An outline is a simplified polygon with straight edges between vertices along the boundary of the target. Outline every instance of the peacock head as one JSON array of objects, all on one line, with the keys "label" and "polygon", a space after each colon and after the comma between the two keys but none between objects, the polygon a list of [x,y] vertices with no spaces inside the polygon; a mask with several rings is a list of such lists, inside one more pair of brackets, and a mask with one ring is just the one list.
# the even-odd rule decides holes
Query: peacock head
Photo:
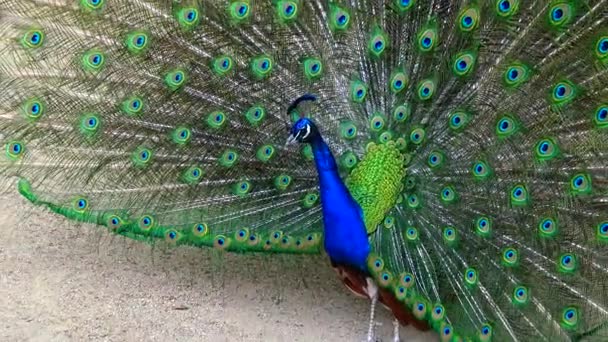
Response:
[{"label": "peacock head", "polygon": [[309,143],[315,138],[319,136],[319,132],[316,126],[310,118],[304,117],[297,120],[291,128],[290,132],[290,136],[288,137],[287,144],[290,144],[295,142],[302,143]]}]

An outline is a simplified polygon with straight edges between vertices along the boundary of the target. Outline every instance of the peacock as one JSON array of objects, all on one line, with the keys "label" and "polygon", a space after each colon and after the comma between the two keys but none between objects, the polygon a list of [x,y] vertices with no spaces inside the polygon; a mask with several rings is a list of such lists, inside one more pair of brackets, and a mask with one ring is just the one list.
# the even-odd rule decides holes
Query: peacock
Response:
[{"label": "peacock", "polygon": [[604,0],[241,0],[0,0],[0,139],[4,145],[0,166],[5,188],[15,187],[30,202],[76,221],[95,223],[118,235],[145,242],[208,247],[231,252],[325,254],[346,288],[370,301],[368,341],[374,341],[375,308],[382,304],[394,314],[397,342],[400,324],[437,332],[441,341],[608,341],[608,1]]}]

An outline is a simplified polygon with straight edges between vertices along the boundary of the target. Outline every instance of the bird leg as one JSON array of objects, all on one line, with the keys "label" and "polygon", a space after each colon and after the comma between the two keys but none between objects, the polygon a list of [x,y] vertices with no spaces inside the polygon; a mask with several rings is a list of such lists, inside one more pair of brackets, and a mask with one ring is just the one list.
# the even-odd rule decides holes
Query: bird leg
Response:
[{"label": "bird leg", "polygon": [[394,329],[393,342],[401,342],[399,333],[400,323],[398,319],[396,317],[393,322]]},{"label": "bird leg", "polygon": [[371,301],[370,316],[368,334],[367,342],[374,342],[374,331],[375,323],[374,319],[375,313],[375,309],[378,298],[378,288],[374,282],[371,278],[366,278],[367,284],[367,293]]}]

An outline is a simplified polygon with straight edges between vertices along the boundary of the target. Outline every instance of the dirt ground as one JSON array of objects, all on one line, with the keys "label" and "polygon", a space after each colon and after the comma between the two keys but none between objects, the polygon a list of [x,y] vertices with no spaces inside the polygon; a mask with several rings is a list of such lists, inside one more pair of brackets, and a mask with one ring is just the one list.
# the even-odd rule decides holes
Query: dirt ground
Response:
[{"label": "dirt ground", "polygon": [[[153,246],[115,236],[98,227],[76,224],[40,208],[34,208],[18,195],[0,197],[0,341],[362,341],[366,338],[369,301],[352,296],[339,282],[325,260],[319,257],[299,256],[236,255],[192,248]],[[378,340],[392,341],[392,320],[383,308],[378,311]],[[402,341],[437,341],[433,333],[420,333],[411,328],[401,328]]]}]

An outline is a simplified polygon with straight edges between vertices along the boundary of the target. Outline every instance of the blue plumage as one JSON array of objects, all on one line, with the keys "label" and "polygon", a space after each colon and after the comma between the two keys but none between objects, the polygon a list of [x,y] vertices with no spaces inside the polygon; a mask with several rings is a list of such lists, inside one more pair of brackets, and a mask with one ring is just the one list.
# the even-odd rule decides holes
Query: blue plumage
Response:
[{"label": "blue plumage", "polygon": [[325,237],[324,244],[325,249],[333,262],[353,266],[367,274],[366,260],[369,254],[370,248],[362,215],[362,210],[352,197],[339,176],[337,165],[330,149],[318,133],[311,137],[311,142],[315,163],[319,178]]},{"label": "blue plumage", "polygon": [[[324,226],[324,246],[326,251],[333,263],[351,266],[367,274],[367,258],[370,252],[370,247],[363,217],[363,212],[361,208],[351,195],[342,180],[338,171],[338,166],[330,149],[323,139],[315,124],[308,118],[302,117],[292,127],[289,141],[296,141],[302,143],[309,143],[312,149],[315,164],[318,175]],[[307,94],[295,100],[288,108],[288,112],[291,112],[304,103],[317,100],[314,96]]]}]

